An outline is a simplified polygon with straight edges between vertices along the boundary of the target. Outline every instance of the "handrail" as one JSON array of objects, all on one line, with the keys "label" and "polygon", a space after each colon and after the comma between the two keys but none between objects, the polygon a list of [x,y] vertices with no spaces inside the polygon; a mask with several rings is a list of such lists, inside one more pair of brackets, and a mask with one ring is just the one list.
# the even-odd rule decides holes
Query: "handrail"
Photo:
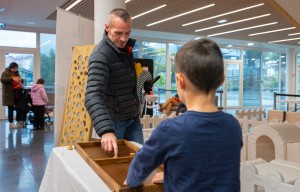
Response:
[{"label": "handrail", "polygon": [[[273,109],[276,110],[277,96],[281,96],[296,97],[300,97],[300,95],[290,94],[285,94],[274,92],[274,98]],[[296,106],[295,111],[296,112],[298,110]],[[297,104],[294,105],[297,106]]]},{"label": "handrail", "polygon": [[[158,103],[160,103],[160,93],[161,89],[163,91],[177,91],[177,89],[170,89],[158,88]],[[219,96],[220,101],[220,105],[219,108],[222,110],[223,109],[222,104],[223,96],[222,98],[223,92],[223,90],[218,90],[220,91],[216,91],[216,93],[219,93],[220,97]]]}]

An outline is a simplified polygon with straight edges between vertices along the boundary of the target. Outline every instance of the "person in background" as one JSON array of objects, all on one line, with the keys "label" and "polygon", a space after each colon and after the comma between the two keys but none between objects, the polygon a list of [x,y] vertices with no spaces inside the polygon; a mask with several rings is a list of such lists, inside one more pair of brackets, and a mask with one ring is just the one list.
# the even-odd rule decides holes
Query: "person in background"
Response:
[{"label": "person in background", "polygon": [[150,72],[142,68],[141,63],[137,63],[135,64],[137,79],[137,94],[140,106],[139,115],[141,118],[143,115],[143,110],[145,110],[144,105],[145,105],[145,101],[144,97],[146,94],[150,94],[150,91],[152,90],[145,90],[144,86],[146,82],[151,82],[152,80],[152,76]]},{"label": "person in background", "polygon": [[166,109],[165,113],[168,117],[171,113],[172,107],[177,106],[178,106],[181,101],[179,98],[178,94],[175,95],[167,100],[159,109],[160,112],[163,112],[164,109]]},{"label": "person in background", "polygon": [[18,69],[18,64],[14,62],[10,63],[9,67],[5,69],[1,76],[1,82],[3,86],[2,89],[2,102],[3,106],[7,106],[8,108],[8,113],[9,127],[12,128],[16,128],[23,124],[20,119],[20,114],[17,110],[16,116],[17,124],[15,124],[13,118],[13,114],[15,109],[16,99],[16,91],[23,88],[22,81],[19,74]]},{"label": "person in background", "polygon": [[134,39],[129,38],[131,31],[131,18],[128,12],[120,8],[112,10],[109,14],[108,21],[105,25],[105,30],[102,41],[96,46],[89,58],[88,75],[87,85],[85,97],[85,106],[91,118],[93,126],[96,132],[101,139],[101,147],[108,152],[113,151],[115,156],[118,156],[118,152],[117,139],[124,139],[134,141],[143,145],[143,137],[142,126],[139,117],[139,103],[136,86],[137,78],[134,60],[132,50],[135,43]]},{"label": "person in background", "polygon": [[34,115],[34,124],[33,122],[34,128],[32,129],[36,130],[39,129],[43,130],[44,128],[45,121],[44,120],[45,106],[48,102],[48,99],[44,86],[45,81],[42,79],[38,79],[36,83],[36,84],[33,85],[31,89],[31,95],[33,107]]},{"label": "person in background", "polygon": [[153,132],[149,139],[135,155],[130,165],[125,183],[130,187],[136,187],[142,184],[150,173],[162,164],[164,164],[164,175],[160,173],[154,176],[153,182],[156,183],[164,182],[164,191],[221,191],[240,192],[240,151],[242,147],[242,132],[238,121],[231,115],[218,110],[214,102],[217,88],[223,84],[224,80],[224,71],[223,58],[220,49],[216,43],[208,39],[202,38],[203,39],[190,41],[182,46],[175,56],[175,63],[174,68],[178,95],[187,107],[187,111],[175,118],[163,120]]}]

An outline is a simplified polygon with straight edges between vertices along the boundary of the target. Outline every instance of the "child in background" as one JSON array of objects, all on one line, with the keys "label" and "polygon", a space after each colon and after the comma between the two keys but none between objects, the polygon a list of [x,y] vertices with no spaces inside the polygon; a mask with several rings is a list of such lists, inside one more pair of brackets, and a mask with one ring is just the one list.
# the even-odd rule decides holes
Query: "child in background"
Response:
[{"label": "child in background", "polygon": [[161,122],[153,132],[149,139],[136,154],[130,165],[125,183],[130,187],[136,187],[142,184],[144,180],[148,177],[150,173],[162,164],[164,164],[164,175],[159,174],[154,177],[153,182],[156,183],[164,182],[164,191],[221,191],[240,192],[240,151],[242,147],[242,133],[241,128],[237,120],[231,115],[218,110],[214,103],[217,88],[223,84],[224,80],[224,71],[223,58],[220,49],[216,43],[208,39],[203,39],[191,41],[182,46],[175,56],[175,70],[176,84],[179,97],[186,106],[188,111],[173,119],[167,119]]},{"label": "child in background", "polygon": [[33,85],[31,89],[31,95],[34,113],[34,130],[41,129],[43,130],[44,128],[44,120],[45,106],[48,102],[48,98],[44,87],[44,80],[42,79],[38,79],[36,83],[36,84]]}]

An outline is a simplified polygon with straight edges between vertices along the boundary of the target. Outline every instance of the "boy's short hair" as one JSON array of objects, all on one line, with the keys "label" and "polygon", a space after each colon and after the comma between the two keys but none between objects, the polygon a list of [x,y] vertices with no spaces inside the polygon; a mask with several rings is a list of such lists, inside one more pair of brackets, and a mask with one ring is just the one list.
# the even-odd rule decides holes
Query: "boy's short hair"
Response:
[{"label": "boy's short hair", "polygon": [[214,41],[204,38],[203,39],[190,41],[183,45],[180,49],[176,54],[175,59],[175,64],[174,68],[176,73],[183,73],[196,88],[201,91],[208,93],[212,90],[216,90],[220,85],[223,79],[224,73],[224,68],[223,57],[220,49],[218,45]]},{"label": "boy's short hair", "polygon": [[42,79],[38,79],[36,83],[37,84],[44,84],[46,82]]}]

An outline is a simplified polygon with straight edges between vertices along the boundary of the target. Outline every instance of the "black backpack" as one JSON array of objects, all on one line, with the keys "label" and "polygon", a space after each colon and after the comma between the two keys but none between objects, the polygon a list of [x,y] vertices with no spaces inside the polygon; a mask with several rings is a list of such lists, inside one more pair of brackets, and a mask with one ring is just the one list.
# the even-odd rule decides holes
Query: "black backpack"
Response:
[{"label": "black backpack", "polygon": [[32,100],[30,94],[30,90],[28,89],[21,89],[16,91],[16,96],[17,100],[16,101],[16,110],[17,110],[23,113],[27,113],[31,110],[32,106]]}]

